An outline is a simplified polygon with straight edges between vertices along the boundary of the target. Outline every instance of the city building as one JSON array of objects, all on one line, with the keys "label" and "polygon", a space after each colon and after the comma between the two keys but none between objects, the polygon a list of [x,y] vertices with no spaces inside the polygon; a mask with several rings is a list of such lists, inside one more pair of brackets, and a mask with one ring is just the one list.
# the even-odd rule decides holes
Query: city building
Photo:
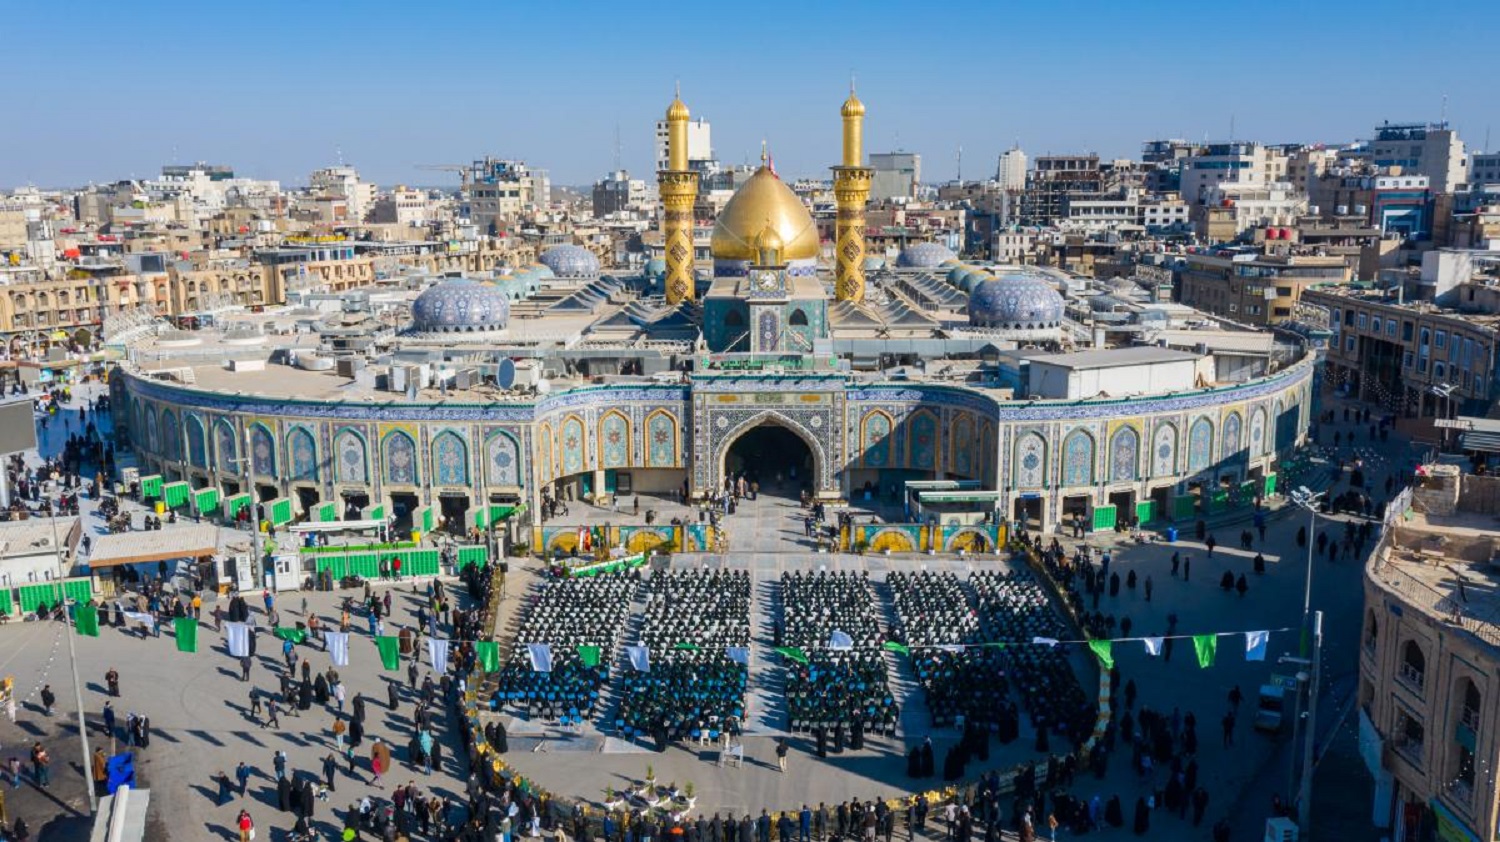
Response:
[{"label": "city building", "polygon": [[912,199],[916,196],[918,186],[921,182],[921,157],[918,153],[898,151],[885,153],[870,153],[869,166],[873,171],[869,200],[878,204]]},{"label": "city building", "polygon": [[1474,185],[1500,185],[1500,153],[1475,153],[1471,158],[1469,182]]},{"label": "city building", "polygon": [[341,217],[356,224],[363,222],[367,213],[372,209],[376,195],[376,188],[374,184],[361,181],[356,168],[340,165],[316,170],[309,176],[309,190],[314,201],[321,200],[327,202],[341,199],[347,210],[346,214],[328,213],[329,218]]},{"label": "city building", "polygon": [[1242,233],[1256,227],[1291,225],[1308,210],[1307,196],[1294,190],[1288,182],[1270,183],[1226,182],[1204,187],[1204,203],[1192,207],[1191,212],[1195,230],[1199,237],[1211,243],[1224,243],[1238,239]]},{"label": "city building", "polygon": [[1293,308],[1307,289],[1315,286],[1346,283],[1352,278],[1352,269],[1343,257],[1299,254],[1268,254],[1252,247],[1184,254],[1177,281],[1180,303],[1247,325],[1268,326],[1291,318]]},{"label": "city building", "polygon": [[1389,829],[1392,839],[1486,840],[1496,838],[1500,759],[1500,626],[1495,588],[1496,517],[1500,515],[1500,478],[1462,474],[1455,465],[1428,465],[1411,490],[1409,502],[1403,494],[1365,565],[1363,626],[1359,654],[1359,751],[1375,781],[1375,826]]},{"label": "city building", "polygon": [[550,178],[545,170],[533,170],[521,161],[492,158],[488,156],[472,163],[465,177],[469,185],[468,200],[461,212],[484,235],[497,236],[507,232],[512,224],[525,212],[549,205],[551,200],[551,187]]},{"label": "city building", "polygon": [[1027,161],[1026,153],[1017,146],[1004,152],[999,156],[995,178],[1001,191],[1018,192],[1024,190],[1026,185]]},{"label": "city building", "polygon": [[1195,153],[1181,160],[1180,193],[1183,199],[1192,204],[1207,204],[1211,202],[1210,192],[1212,188],[1235,184],[1261,186],[1284,180],[1287,166],[1286,157],[1259,143],[1242,141],[1223,143],[1213,143],[1198,148]]},{"label": "city building", "polygon": [[1021,205],[1020,220],[1025,225],[1051,225],[1065,216],[1067,199],[1074,196],[1095,197],[1103,193],[1105,188],[1105,177],[1100,167],[1098,155],[1049,156],[1037,156],[1033,169],[1029,171]]},{"label": "city building", "polygon": [[378,197],[373,204],[369,216],[369,222],[380,224],[394,224],[408,226],[423,226],[432,221],[431,204],[427,193],[421,190],[399,185],[391,191]]},{"label": "city building", "polygon": [[1451,193],[1467,180],[1467,159],[1464,144],[1456,132],[1444,123],[1428,123],[1394,124],[1386,122],[1375,128],[1373,137],[1369,143],[1369,155],[1374,165],[1385,169],[1400,168],[1399,172],[1407,172],[1426,176],[1434,193]]},{"label": "city building", "polygon": [[592,209],[594,217],[602,217],[626,213],[644,212],[649,210],[656,200],[656,194],[644,179],[632,179],[626,170],[615,170],[592,186]]},{"label": "city building", "polygon": [[[712,145],[712,136],[711,125],[705,118],[699,117],[688,122],[686,132],[687,155],[689,168],[697,171],[702,175],[708,175],[717,170],[717,166]],[[655,167],[657,171],[668,169],[669,123],[665,120],[658,120],[655,125],[654,145]]]}]

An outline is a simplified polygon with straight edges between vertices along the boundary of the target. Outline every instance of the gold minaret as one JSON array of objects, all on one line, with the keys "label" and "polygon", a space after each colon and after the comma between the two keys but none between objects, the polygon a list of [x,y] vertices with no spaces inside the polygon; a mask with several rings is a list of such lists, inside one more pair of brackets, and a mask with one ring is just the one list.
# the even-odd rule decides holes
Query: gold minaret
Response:
[{"label": "gold minaret", "polygon": [[863,300],[865,283],[864,260],[866,252],[865,235],[866,218],[865,212],[873,171],[862,164],[862,124],[866,109],[856,96],[851,82],[850,95],[841,108],[843,124],[843,151],[842,164],[833,168],[837,210],[836,223],[836,278],[835,293],[838,300],[858,302]]},{"label": "gold minaret", "polygon": [[693,300],[695,293],[694,265],[693,214],[698,189],[699,175],[688,167],[688,134],[689,110],[681,100],[679,91],[666,112],[668,127],[668,167],[658,173],[660,196],[664,207],[663,222],[664,248],[666,268],[665,287],[667,302],[671,304]]}]

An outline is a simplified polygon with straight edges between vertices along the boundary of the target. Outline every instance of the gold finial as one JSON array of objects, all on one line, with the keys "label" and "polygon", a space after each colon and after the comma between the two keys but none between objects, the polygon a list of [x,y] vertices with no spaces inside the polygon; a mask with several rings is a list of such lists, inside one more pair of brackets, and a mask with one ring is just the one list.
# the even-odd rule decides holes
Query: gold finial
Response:
[{"label": "gold finial", "polygon": [[768,146],[766,140],[762,138],[760,159],[762,166],[766,165],[769,157],[768,154]]}]

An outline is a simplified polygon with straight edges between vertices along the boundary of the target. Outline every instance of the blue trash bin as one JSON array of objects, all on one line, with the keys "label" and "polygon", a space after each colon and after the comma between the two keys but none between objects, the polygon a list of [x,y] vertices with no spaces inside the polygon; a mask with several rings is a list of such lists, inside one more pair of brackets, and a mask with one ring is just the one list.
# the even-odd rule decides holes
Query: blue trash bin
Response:
[{"label": "blue trash bin", "polygon": [[1166,542],[1171,543],[1176,541],[1178,534],[1178,530],[1174,527],[1167,527],[1164,533]]}]

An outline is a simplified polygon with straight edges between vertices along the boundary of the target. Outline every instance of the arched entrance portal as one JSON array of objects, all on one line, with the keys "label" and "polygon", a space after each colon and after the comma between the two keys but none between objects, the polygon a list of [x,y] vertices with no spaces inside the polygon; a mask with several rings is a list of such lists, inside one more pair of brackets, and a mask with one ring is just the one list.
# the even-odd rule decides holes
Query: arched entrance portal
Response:
[{"label": "arched entrance portal", "polygon": [[761,493],[795,499],[803,491],[815,491],[817,467],[809,444],[792,430],[773,422],[765,422],[747,430],[731,443],[725,454],[722,476],[732,481],[743,475],[747,482],[758,482]]}]

